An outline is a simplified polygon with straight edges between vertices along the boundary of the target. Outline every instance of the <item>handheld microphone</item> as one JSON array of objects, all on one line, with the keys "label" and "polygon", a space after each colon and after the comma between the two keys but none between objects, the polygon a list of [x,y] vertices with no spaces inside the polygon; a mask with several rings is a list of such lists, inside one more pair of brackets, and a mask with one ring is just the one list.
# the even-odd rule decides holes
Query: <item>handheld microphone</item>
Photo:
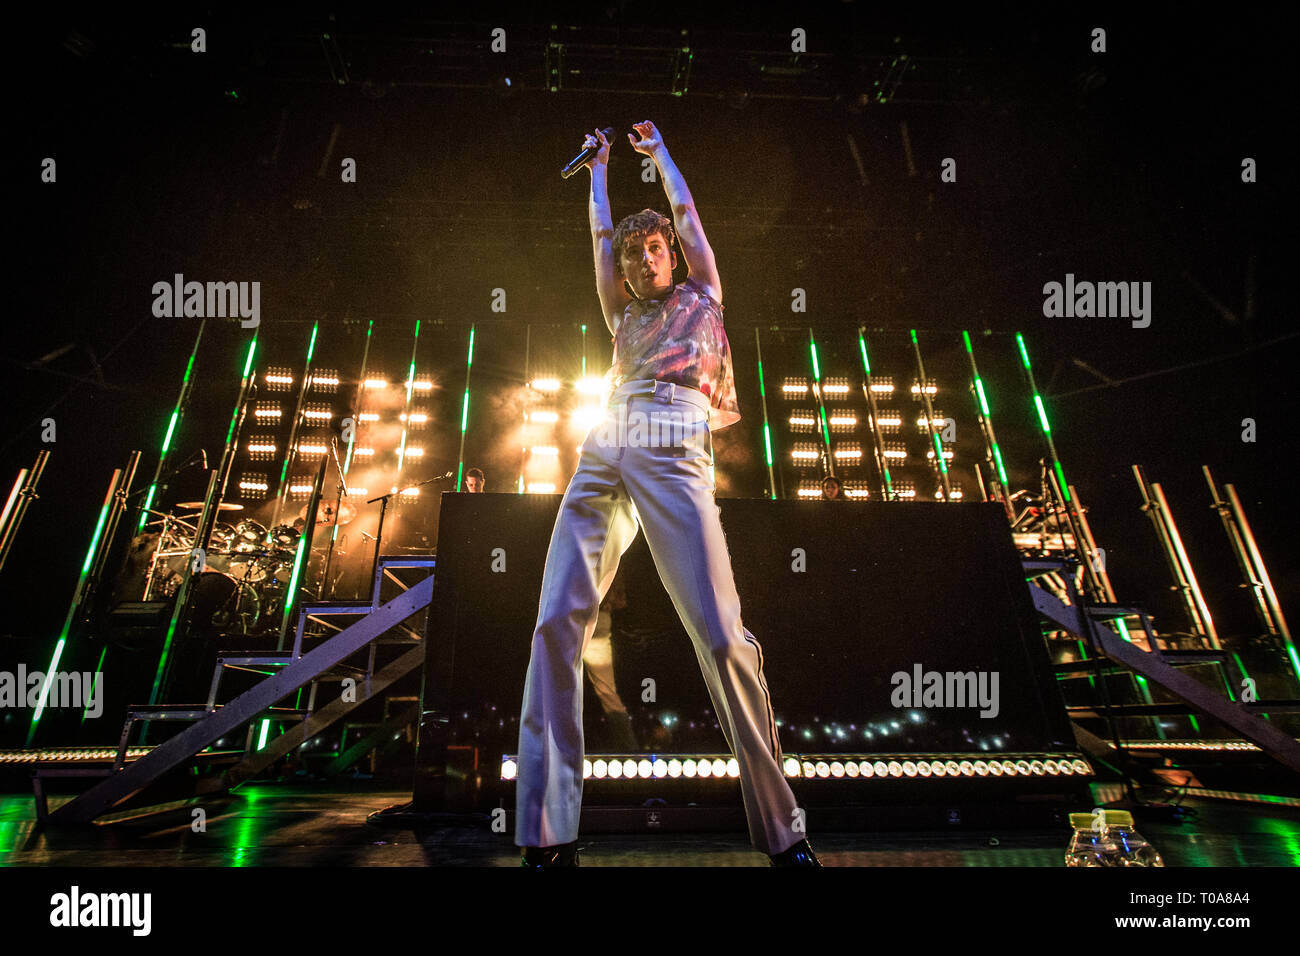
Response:
[{"label": "handheld microphone", "polygon": [[[594,146],[584,149],[560,171],[563,179],[569,178],[586,165],[601,149],[601,145],[598,141]],[[615,134],[613,127],[607,127],[601,131],[607,140],[612,140]]]}]

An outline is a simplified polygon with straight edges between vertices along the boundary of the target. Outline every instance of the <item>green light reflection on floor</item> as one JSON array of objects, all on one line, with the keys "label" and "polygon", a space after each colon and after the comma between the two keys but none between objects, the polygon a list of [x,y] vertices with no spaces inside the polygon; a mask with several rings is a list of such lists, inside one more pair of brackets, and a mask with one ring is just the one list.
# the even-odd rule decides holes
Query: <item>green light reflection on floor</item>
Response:
[{"label": "green light reflection on floor", "polygon": [[1260,820],[1261,829],[1277,839],[1279,849],[1286,854],[1288,861],[1285,865],[1295,867],[1300,866],[1300,824],[1293,821],[1264,818]]},{"label": "green light reflection on floor", "polygon": [[265,820],[258,810],[258,806],[261,796],[255,787],[239,790],[238,795],[244,803],[243,807],[231,810],[237,814],[235,838],[228,850],[230,856],[226,866],[237,868],[255,866],[259,865],[260,849],[260,838],[265,827]]}]

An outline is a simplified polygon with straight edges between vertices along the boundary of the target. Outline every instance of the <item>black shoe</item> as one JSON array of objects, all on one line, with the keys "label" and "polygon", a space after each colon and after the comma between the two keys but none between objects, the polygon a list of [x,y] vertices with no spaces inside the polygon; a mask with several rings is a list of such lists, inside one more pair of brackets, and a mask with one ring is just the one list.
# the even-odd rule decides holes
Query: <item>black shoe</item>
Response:
[{"label": "black shoe", "polygon": [[579,864],[576,841],[566,844],[548,847],[523,847],[521,866],[531,868],[568,867],[577,867]]},{"label": "black shoe", "polygon": [[772,867],[783,867],[820,868],[822,865],[805,838],[783,852],[770,856]]}]

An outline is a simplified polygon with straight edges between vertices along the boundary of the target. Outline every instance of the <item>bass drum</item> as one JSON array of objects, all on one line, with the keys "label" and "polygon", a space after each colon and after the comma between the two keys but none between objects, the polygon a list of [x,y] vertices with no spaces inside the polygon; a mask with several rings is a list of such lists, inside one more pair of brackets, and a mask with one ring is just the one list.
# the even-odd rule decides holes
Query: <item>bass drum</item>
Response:
[{"label": "bass drum", "polygon": [[196,632],[206,634],[247,634],[255,630],[260,613],[260,601],[255,589],[238,581],[229,574],[208,570],[200,574],[193,587],[191,623]]}]

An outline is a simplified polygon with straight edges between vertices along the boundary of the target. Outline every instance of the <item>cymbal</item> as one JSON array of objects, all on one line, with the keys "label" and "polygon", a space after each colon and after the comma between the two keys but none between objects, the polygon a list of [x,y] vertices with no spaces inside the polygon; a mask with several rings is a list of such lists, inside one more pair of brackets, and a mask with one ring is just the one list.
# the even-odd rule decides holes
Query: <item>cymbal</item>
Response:
[{"label": "cymbal", "polygon": [[174,516],[168,515],[163,515],[163,520],[159,520],[150,522],[145,526],[150,527],[160,527],[167,523],[185,528],[190,531],[195,531],[196,529],[194,525]]},{"label": "cymbal", "polygon": [[[345,501],[338,509],[337,520],[335,520],[335,500],[325,500],[320,503],[317,510],[316,523],[320,525],[346,525],[355,519],[357,512],[355,507]],[[305,521],[309,505],[304,507],[299,513],[298,517]]]},{"label": "cymbal", "polygon": [[[184,510],[201,510],[203,507],[203,501],[189,502],[177,503],[174,508]],[[237,511],[244,510],[244,506],[241,504],[226,502],[222,502],[217,505],[217,509],[221,511]]]}]

